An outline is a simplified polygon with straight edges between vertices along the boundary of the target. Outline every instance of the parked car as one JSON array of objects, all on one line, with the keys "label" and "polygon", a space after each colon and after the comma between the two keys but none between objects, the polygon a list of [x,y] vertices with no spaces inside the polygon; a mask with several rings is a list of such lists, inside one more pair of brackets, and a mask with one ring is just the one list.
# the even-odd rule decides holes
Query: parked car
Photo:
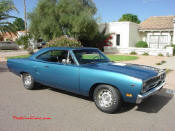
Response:
[{"label": "parked car", "polygon": [[41,39],[37,40],[36,48],[37,46],[38,49],[43,48],[46,44],[48,42],[46,42]]},{"label": "parked car", "polygon": [[19,47],[16,43],[12,42],[0,42],[0,50],[18,50],[19,48]]},{"label": "parked car", "polygon": [[35,84],[38,83],[52,87],[57,88],[75,93],[93,98],[96,105],[101,111],[108,113],[113,113],[117,111],[121,105],[122,101],[127,102],[140,104],[143,100],[156,93],[162,88],[165,83],[165,72],[156,68],[151,67],[142,65],[124,64],[111,62],[101,51],[95,48],[69,48],[53,47],[51,48],[44,48],[40,50],[36,53],[28,58],[24,59],[9,59],[7,63],[9,70],[17,75],[22,77],[22,81],[25,88],[30,90],[35,88]]}]

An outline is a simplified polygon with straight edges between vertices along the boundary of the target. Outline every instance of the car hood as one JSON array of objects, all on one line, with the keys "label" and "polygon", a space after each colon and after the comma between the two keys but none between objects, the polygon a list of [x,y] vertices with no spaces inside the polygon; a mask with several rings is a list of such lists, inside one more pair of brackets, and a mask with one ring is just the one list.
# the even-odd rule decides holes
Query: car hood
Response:
[{"label": "car hood", "polygon": [[107,71],[119,73],[127,75],[133,77],[138,78],[144,80],[150,79],[150,78],[158,75],[159,71],[159,69],[153,67],[142,65],[130,64],[118,63],[114,63],[111,62],[107,63],[101,63],[91,64],[83,65],[86,67],[96,69]]}]

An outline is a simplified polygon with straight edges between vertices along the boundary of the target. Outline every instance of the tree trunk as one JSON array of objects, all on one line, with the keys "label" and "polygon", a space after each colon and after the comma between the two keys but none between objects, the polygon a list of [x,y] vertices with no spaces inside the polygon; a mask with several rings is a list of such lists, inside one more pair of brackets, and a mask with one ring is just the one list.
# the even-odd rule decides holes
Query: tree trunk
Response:
[{"label": "tree trunk", "polygon": [[27,35],[27,20],[26,7],[26,0],[22,0],[24,1],[24,18],[25,28],[25,32]]}]

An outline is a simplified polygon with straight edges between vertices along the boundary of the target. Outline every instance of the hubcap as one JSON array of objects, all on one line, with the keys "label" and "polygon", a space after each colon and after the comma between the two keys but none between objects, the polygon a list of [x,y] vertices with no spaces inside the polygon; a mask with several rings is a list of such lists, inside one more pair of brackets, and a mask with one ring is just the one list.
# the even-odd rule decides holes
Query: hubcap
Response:
[{"label": "hubcap", "polygon": [[25,86],[30,86],[32,82],[32,79],[30,75],[28,75],[24,77],[24,82]]},{"label": "hubcap", "polygon": [[100,90],[98,97],[100,106],[102,107],[106,107],[104,108],[109,107],[112,105],[112,95],[111,91],[107,90],[102,90],[101,92]]}]

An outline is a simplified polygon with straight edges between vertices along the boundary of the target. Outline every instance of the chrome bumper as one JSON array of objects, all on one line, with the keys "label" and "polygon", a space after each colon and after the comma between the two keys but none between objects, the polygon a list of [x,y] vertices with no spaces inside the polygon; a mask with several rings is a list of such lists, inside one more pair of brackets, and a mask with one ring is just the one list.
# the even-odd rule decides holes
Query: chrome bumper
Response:
[{"label": "chrome bumper", "polygon": [[151,90],[143,94],[139,94],[137,97],[136,104],[140,104],[143,100],[144,99],[152,95],[153,95],[159,91],[165,84],[165,82],[163,82],[163,83],[158,86],[159,87],[154,88]]}]

